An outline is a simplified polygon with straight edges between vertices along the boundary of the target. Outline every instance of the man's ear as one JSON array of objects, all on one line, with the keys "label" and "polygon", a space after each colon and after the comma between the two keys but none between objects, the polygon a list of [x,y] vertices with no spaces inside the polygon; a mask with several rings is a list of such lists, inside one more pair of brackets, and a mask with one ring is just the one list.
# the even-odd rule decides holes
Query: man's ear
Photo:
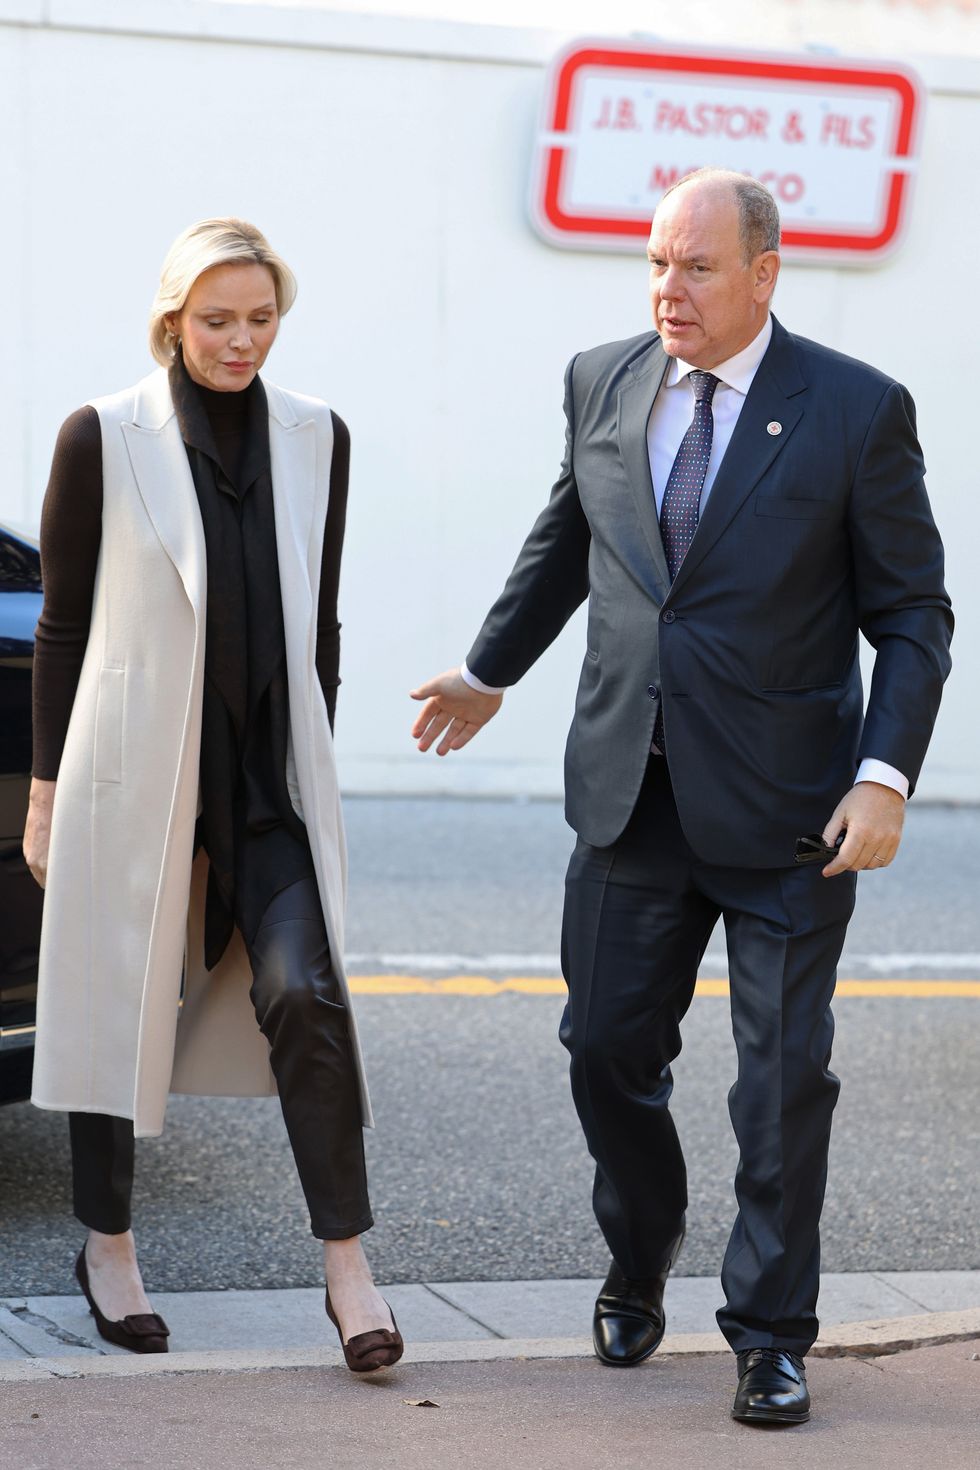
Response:
[{"label": "man's ear", "polygon": [[777,251],[766,251],[759,255],[753,263],[754,283],[754,292],[756,301],[761,303],[766,301],[772,296],[780,268],[781,260]]}]

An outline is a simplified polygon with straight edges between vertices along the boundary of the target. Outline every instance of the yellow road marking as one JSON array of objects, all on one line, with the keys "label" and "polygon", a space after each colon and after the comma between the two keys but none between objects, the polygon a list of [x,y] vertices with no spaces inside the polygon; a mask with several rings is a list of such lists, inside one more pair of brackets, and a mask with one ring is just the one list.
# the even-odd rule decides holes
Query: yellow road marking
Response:
[{"label": "yellow road marking", "polygon": [[[391,974],[353,976],[349,981],[354,994],[377,995],[414,995],[429,994],[480,997],[512,993],[554,996],[565,994],[565,982],[557,977],[511,977],[499,979],[475,975],[466,975],[437,978]],[[841,979],[836,986],[837,997],[912,998],[980,998],[980,980],[918,979]],[[696,995],[726,997],[729,993],[728,979],[704,978],[697,981]]]},{"label": "yellow road marking", "polygon": [[870,980],[846,979],[838,982],[836,994],[851,996],[874,996],[883,995],[899,997],[938,998],[961,997],[980,998],[980,981],[932,980]]}]

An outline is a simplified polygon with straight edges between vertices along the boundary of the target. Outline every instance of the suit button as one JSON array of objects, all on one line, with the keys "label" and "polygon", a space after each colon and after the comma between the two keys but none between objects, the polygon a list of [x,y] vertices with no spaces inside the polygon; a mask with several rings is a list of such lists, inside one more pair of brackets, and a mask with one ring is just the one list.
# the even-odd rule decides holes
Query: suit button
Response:
[{"label": "suit button", "polygon": [[667,610],[662,613],[662,622],[669,624],[674,622],[676,618],[676,613],[672,610]]},{"label": "suit button", "polygon": [[659,692],[657,685],[651,685],[647,687],[647,694],[653,699],[657,699]]}]

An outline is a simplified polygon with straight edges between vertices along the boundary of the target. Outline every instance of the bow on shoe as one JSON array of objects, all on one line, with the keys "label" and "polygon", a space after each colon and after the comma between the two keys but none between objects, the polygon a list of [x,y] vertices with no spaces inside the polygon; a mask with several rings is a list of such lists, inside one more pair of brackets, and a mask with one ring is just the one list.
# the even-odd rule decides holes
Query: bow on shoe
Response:
[{"label": "bow on shoe", "polygon": [[124,1317],[121,1324],[128,1333],[136,1337],[168,1337],[170,1332],[163,1318],[154,1312],[149,1314],[132,1314]]},{"label": "bow on shoe", "polygon": [[402,1354],[402,1344],[400,1335],[387,1329],[374,1329],[354,1336],[343,1344],[348,1363],[353,1371],[372,1371],[380,1367],[391,1366]]},{"label": "bow on shoe", "polygon": [[337,1317],[333,1310],[328,1286],[325,1291],[325,1307],[327,1315],[337,1330],[347,1367],[351,1372],[360,1373],[371,1372],[392,1366],[400,1360],[404,1351],[404,1342],[393,1313],[387,1303],[392,1322],[392,1330],[381,1328],[354,1335],[349,1340],[345,1340]]}]

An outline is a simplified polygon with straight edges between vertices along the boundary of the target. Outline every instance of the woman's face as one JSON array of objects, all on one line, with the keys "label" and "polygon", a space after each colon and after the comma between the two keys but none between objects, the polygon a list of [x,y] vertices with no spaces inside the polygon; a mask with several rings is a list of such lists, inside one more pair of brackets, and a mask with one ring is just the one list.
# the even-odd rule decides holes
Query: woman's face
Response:
[{"label": "woman's face", "polygon": [[182,310],[166,316],[166,326],[180,338],[187,371],[195,383],[220,391],[241,391],[251,383],[262,366],[277,335],[279,324],[274,278],[268,267],[257,263],[221,264],[202,273],[194,283]]}]

